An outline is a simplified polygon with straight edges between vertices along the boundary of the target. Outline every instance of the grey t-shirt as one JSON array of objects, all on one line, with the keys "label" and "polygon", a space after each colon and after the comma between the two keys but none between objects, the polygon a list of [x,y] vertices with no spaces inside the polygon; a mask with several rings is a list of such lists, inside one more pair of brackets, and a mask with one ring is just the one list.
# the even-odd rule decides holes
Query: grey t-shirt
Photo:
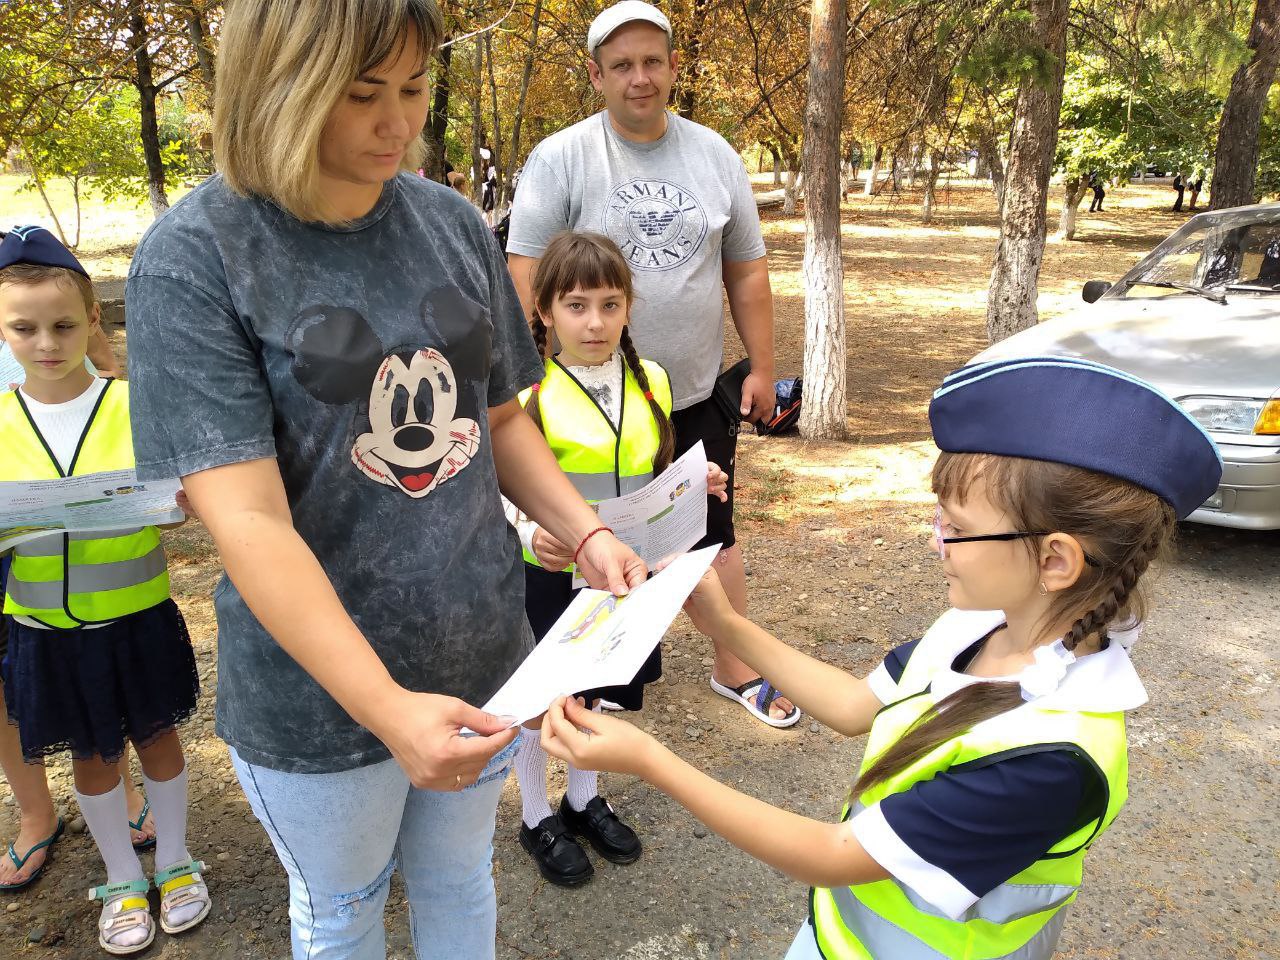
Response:
[{"label": "grey t-shirt", "polygon": [[744,165],[734,149],[714,131],[668,112],[665,136],[654,142],[635,143],[617,134],[604,111],[547,138],[532,152],[524,168],[512,210],[508,253],[540,258],[555,233],[568,229],[603,233],[616,242],[630,263],[637,298],[631,312],[631,330],[640,356],[662,363],[670,375],[675,409],[682,409],[710,395],[723,358],[723,261],[750,261],[766,255],[758,213]]},{"label": "grey t-shirt", "polygon": [[[237,461],[277,457],[295,526],[319,561],[343,604],[397,682],[411,690],[452,694],[479,705],[495,692],[533,646],[523,607],[523,571],[517,535],[503,517],[486,414],[544,374],[496,242],[467,200],[442,185],[403,173],[388,183],[373,211],[346,228],[303,224],[266,200],[235,196],[217,176],[201,185],[155,223],[137,248],[126,286],[133,434],[140,478],[186,475]],[[249,762],[289,772],[330,772],[372,764],[390,756],[265,631],[225,576],[214,593],[219,632],[218,733]],[[277,570],[277,588],[288,592],[291,570]]]}]

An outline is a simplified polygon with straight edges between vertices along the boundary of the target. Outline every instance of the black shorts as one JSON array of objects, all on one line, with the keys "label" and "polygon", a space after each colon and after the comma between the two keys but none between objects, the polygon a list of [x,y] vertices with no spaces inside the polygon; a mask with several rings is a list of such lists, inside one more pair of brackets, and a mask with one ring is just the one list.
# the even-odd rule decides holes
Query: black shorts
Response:
[{"label": "black shorts", "polygon": [[725,549],[736,544],[733,522],[733,486],[737,435],[740,423],[730,424],[712,396],[691,406],[674,412],[671,418],[675,431],[675,457],[680,456],[701,440],[708,460],[715,463],[728,474],[728,501],[722,502],[717,498],[708,498],[707,536],[696,545],[695,549],[718,543]]}]

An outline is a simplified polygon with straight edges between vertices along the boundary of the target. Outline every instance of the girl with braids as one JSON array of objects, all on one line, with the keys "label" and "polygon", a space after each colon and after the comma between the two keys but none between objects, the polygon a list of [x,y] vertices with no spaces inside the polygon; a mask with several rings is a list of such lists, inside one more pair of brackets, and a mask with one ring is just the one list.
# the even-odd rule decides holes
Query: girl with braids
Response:
[{"label": "girl with braids", "polygon": [[[545,379],[520,395],[526,411],[541,430],[562,468],[585,499],[594,502],[636,491],[671,463],[674,444],[669,381],[663,367],[638,357],[626,325],[633,294],[629,267],[615,244],[603,235],[564,232],[551,241],[533,277],[535,343],[545,360]],[[634,863],[642,851],[639,840],[598,793],[596,772],[570,765],[567,791],[556,814],[547,800],[547,756],[539,741],[535,722],[523,736],[515,766],[524,804],[520,840],[549,882],[571,887],[590,880],[595,870],[573,834],[583,835],[602,856],[616,864]],[[573,600],[572,548],[508,507],[525,550],[526,611],[535,634],[542,638]],[[596,706],[603,699],[630,711],[642,708],[644,685],[661,677],[660,650],[656,648],[631,683],[583,692],[583,700]],[[716,464],[708,464],[708,491],[724,500],[727,477]],[[548,344],[554,332],[561,352],[549,356]]]},{"label": "girl with braids", "polygon": [[686,604],[696,626],[785,687],[803,709],[848,737],[869,734],[866,754],[837,824],[811,820],[745,796],[693,769],[629,723],[589,713],[571,698],[553,704],[543,721],[543,746],[573,763],[639,775],[669,794],[729,841],[811,887],[808,916],[786,960],[914,960],[920,958],[1048,960],[1081,882],[1084,854],[1113,821],[1127,798],[1125,714],[1148,699],[1127,652],[1143,621],[1142,574],[1168,550],[1177,519],[1185,518],[1213,493],[1222,474],[1219,453],[1196,421],[1155,388],[1113,368],[1069,358],[1031,358],[973,365],[952,373],[934,395],[929,417],[941,454],[933,470],[934,536],[952,607],[918,640],[897,647],[866,677],[858,679],[796,651],[735,613],[712,571]]}]

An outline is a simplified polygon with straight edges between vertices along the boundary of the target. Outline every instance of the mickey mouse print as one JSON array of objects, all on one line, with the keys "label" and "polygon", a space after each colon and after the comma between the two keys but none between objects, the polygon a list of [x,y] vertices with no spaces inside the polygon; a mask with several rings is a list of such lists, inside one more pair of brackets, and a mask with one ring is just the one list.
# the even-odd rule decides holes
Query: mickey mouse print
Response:
[{"label": "mickey mouse print", "polygon": [[353,308],[318,305],[303,310],[291,324],[285,343],[292,357],[292,375],[312,397],[327,404],[354,405],[351,463],[365,476],[416,499],[424,498],[469,465],[480,446],[479,405],[469,384],[487,375],[490,325],[479,307],[452,289],[433,291],[423,303],[424,318],[440,333],[440,343],[384,347],[365,318]]}]

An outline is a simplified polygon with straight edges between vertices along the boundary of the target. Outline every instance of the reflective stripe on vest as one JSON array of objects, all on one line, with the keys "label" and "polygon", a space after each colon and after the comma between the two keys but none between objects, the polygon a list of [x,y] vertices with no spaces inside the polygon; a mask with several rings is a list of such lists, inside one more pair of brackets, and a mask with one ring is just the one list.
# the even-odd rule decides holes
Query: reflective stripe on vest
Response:
[{"label": "reflective stripe on vest", "polygon": [[[813,891],[812,920],[820,951],[825,960],[950,960],[954,957],[962,957],[966,960],[1048,960],[1052,958],[1067,912],[1059,908],[1028,941],[1008,952],[1000,953],[942,953],[862,904],[848,887]],[[824,929],[831,929],[831,919],[844,924],[851,936],[834,942],[825,939],[816,932],[824,915],[819,897],[824,893],[829,895],[829,905],[836,916],[821,924]]]},{"label": "reflective stripe on vest", "polygon": [[595,474],[568,472],[566,474],[580,495],[591,503],[621,495],[626,495],[640,489],[653,479],[653,472],[649,472],[630,476],[617,477],[612,472]]},{"label": "reflective stripe on vest", "polygon": [[[544,434],[559,464],[582,497],[592,503],[631,493],[653,480],[653,464],[661,439],[649,402],[631,370],[623,363],[620,428],[616,428],[589,393],[554,357],[545,361],[545,376],[537,396]],[[656,363],[641,361],[656,403],[669,415],[671,408],[670,384],[664,370]],[[523,557],[530,564],[539,565],[535,557],[526,549]],[[531,390],[520,394],[521,403],[527,405]]]},{"label": "reflective stripe on vest", "polygon": [[[101,532],[56,534],[21,543],[14,548],[3,612],[61,629],[108,622],[154,606],[169,598],[167,565],[156,528],[149,526]],[[41,480],[126,469],[134,466],[127,386],[119,381],[108,381],[85,428],[70,469],[64,473],[37,430],[17,391],[0,396],[0,448],[6,451],[0,469],[0,480]]]},{"label": "reflective stripe on vest", "polygon": [[[1002,957],[1041,960],[1051,957],[1069,904],[1074,899],[1082,877],[1084,857],[1091,842],[1115,819],[1127,796],[1127,750],[1123,715],[1045,710],[1028,703],[982,722],[941,744],[896,775],[862,793],[852,810],[859,811],[944,771],[961,772],[967,764],[984,765],[1002,757],[1051,750],[1070,750],[1095,768],[1107,793],[1103,817],[1083,826],[1056,844],[1038,861],[979,900],[954,921],[894,878],[850,887],[812,890],[811,907],[815,936],[824,956],[833,960],[941,958],[948,960],[989,960]],[[873,722],[861,771],[865,771],[936,703],[928,685],[931,674],[913,655],[897,686],[904,697],[882,709]]]}]

